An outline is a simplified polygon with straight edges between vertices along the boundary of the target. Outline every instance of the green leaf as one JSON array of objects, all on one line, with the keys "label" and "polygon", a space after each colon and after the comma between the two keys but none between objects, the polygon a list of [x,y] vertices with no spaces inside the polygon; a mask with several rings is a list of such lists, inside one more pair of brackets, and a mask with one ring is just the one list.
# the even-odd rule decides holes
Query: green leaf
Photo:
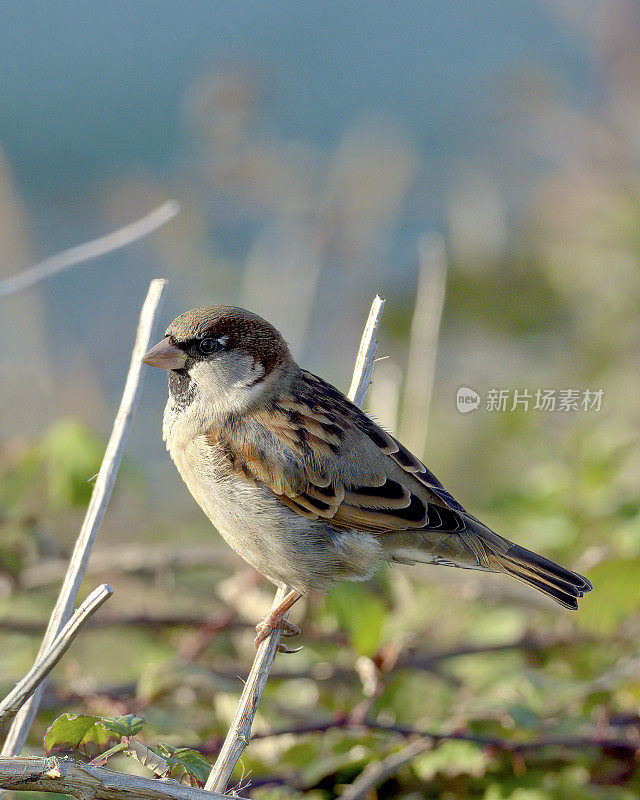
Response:
[{"label": "green leaf", "polygon": [[110,749],[120,742],[122,738],[140,730],[145,721],[131,714],[124,717],[108,718],[95,715],[81,715],[63,714],[54,721],[45,734],[44,743],[46,755],[68,755],[83,756],[90,760]]},{"label": "green leaf", "polygon": [[157,751],[166,759],[169,765],[169,776],[184,785],[202,788],[206,782],[212,767],[208,759],[199,752],[186,748],[177,748],[161,743],[157,747]]},{"label": "green leaf", "polygon": [[118,734],[122,737],[130,737],[135,735],[141,730],[145,723],[145,720],[133,714],[109,718],[101,718],[101,723],[105,728]]},{"label": "green leaf", "polygon": [[328,609],[335,615],[339,626],[349,633],[353,646],[362,655],[373,655],[380,646],[382,629],[387,610],[383,601],[361,583],[345,582],[334,587],[331,591],[327,604]]},{"label": "green leaf", "polygon": [[96,716],[63,714],[55,720],[45,734],[44,743],[46,755],[75,754],[81,754],[90,759],[109,749],[120,741],[121,737],[103,726],[101,718]]},{"label": "green leaf", "polygon": [[0,483],[0,508],[4,513],[8,511],[19,514],[21,508],[29,494],[31,488],[36,483],[40,462],[37,454],[34,448],[27,448],[14,462],[7,466],[3,464],[2,479]]},{"label": "green leaf", "polygon": [[337,774],[340,782],[352,782],[356,776],[366,765],[371,759],[371,752],[364,747],[352,746],[345,752],[324,752],[321,757],[314,758],[299,771],[299,776],[304,785],[314,786],[332,775]]}]

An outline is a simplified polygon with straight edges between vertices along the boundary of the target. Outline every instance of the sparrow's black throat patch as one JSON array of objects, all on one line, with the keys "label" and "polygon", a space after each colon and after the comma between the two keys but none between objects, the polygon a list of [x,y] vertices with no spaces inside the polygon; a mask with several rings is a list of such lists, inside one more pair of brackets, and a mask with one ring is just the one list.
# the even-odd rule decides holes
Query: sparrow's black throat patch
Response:
[{"label": "sparrow's black throat patch", "polygon": [[180,409],[184,408],[191,404],[195,395],[196,388],[188,373],[188,369],[181,369],[177,370],[168,370],[168,387],[175,406]]}]

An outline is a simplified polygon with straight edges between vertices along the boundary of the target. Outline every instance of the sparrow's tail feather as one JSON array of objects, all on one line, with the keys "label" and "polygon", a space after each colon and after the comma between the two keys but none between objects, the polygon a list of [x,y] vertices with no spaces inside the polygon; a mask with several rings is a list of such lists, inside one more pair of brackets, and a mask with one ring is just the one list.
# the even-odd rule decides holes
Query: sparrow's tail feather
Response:
[{"label": "sparrow's tail feather", "polygon": [[593,588],[591,584],[586,578],[516,544],[512,544],[504,554],[499,554],[496,559],[499,569],[551,597],[562,606],[574,610],[578,609],[578,599]]},{"label": "sparrow's tail feather", "polygon": [[454,533],[418,531],[393,532],[385,535],[385,547],[390,553],[391,560],[406,563],[421,562],[503,573],[521,581],[552,598],[561,605],[577,611],[579,599],[593,588],[587,578],[525,548],[511,542],[495,533],[471,516],[465,515],[466,530]]}]

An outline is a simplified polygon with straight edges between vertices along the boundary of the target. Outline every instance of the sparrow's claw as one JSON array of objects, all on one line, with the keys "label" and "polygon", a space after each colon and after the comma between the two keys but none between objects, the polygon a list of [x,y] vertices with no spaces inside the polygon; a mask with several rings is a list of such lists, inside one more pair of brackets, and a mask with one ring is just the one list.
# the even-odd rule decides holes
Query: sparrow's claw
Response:
[{"label": "sparrow's claw", "polygon": [[300,627],[292,623],[287,620],[282,620],[280,624],[281,634],[282,636],[287,637],[298,635],[301,631]]},{"label": "sparrow's claw", "polygon": [[284,654],[294,654],[298,652],[303,649],[303,646],[293,648],[289,648],[284,644],[282,643],[278,645],[277,652]]},{"label": "sparrow's claw", "polygon": [[[276,629],[280,629],[281,635],[289,637],[300,633],[300,628],[292,623],[284,619],[278,615],[272,617],[269,613],[256,627],[257,635],[254,640],[254,645],[256,650],[264,640]],[[297,652],[294,650],[292,651],[286,650],[286,652]],[[279,652],[285,652],[285,650],[279,650]],[[280,644],[279,648],[284,646]]]}]

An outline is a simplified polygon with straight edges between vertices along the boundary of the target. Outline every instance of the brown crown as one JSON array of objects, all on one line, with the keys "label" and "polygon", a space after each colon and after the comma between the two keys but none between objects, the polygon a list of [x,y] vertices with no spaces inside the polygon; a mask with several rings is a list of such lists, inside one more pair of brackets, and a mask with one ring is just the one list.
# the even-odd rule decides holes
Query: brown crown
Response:
[{"label": "brown crown", "polygon": [[211,336],[215,338],[228,337],[226,349],[241,349],[263,365],[266,374],[270,373],[274,368],[291,360],[289,349],[279,331],[264,319],[253,313],[239,307],[215,305],[193,309],[176,318],[167,328],[166,333],[176,345],[207,336]]}]

